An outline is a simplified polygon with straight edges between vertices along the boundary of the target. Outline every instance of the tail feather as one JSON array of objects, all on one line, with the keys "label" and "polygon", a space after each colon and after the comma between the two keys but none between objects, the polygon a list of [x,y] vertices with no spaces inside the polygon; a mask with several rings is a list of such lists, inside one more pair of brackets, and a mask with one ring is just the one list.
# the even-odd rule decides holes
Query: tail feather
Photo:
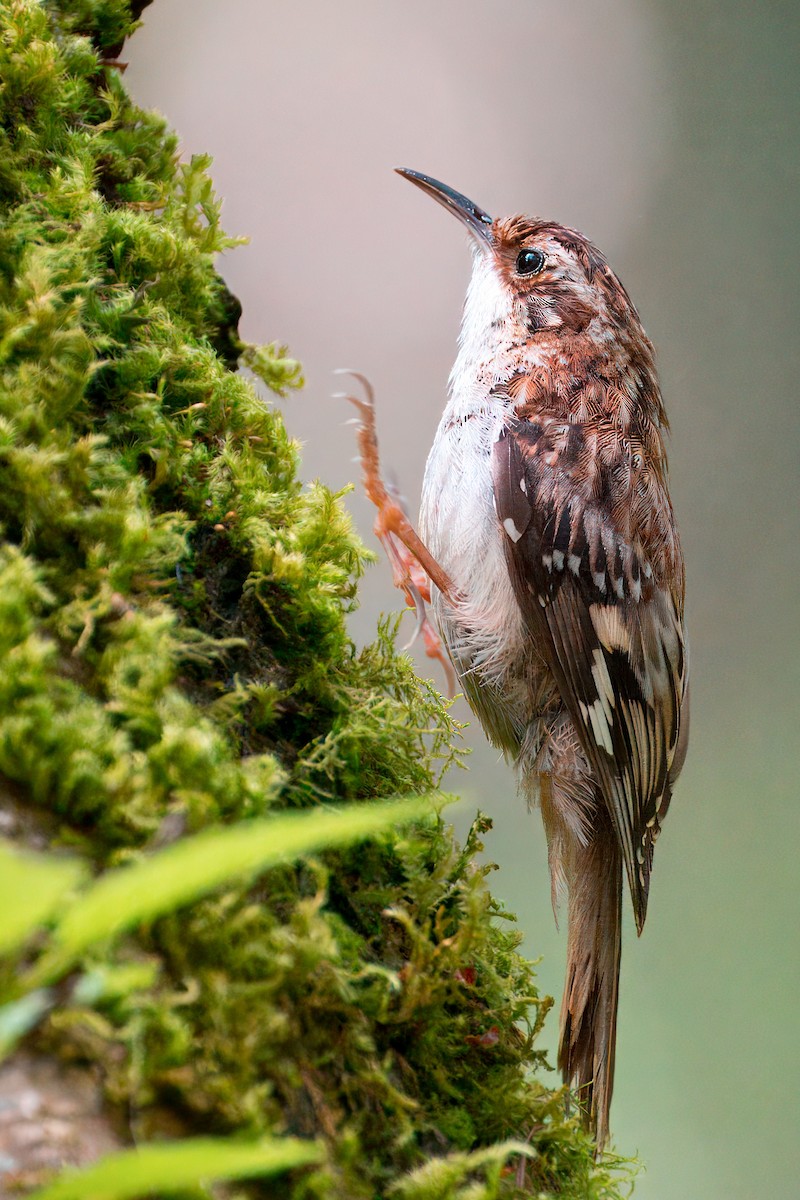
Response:
[{"label": "tail feather", "polygon": [[575,1090],[587,1128],[593,1132],[599,1152],[608,1138],[610,1105],[613,1087],[621,939],[622,861],[618,844],[609,820],[600,809],[589,845],[573,843],[565,865],[569,892],[567,970],[561,1013],[561,1029],[558,1062],[565,1082]]}]

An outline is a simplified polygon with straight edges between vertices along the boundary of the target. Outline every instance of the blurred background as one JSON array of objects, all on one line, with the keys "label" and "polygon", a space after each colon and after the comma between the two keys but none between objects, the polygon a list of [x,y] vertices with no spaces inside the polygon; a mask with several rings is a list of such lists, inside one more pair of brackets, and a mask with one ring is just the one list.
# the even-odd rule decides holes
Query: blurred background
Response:
[{"label": "blurred background", "polygon": [[[139,103],[163,110],[180,135],[184,155],[209,150],[228,232],[250,234],[251,244],[225,257],[220,269],[244,306],[242,333],[252,341],[284,341],[305,366],[307,387],[283,405],[289,430],[303,442],[303,474],[338,489],[356,477],[353,436],[333,368],[357,366],[376,386],[381,447],[416,510],[425,460],[442,407],[471,259],[459,224],[391,171],[398,164],[426,171],[463,191],[495,216],[523,210],[576,226],[600,245],[630,290],[656,347],[671,425],[672,490],[687,556],[694,717],[689,757],[658,848],[647,929],[639,942],[628,913],[624,940],[616,1090],[611,1122],[618,1151],[640,1154],[648,1169],[635,1190],[639,1200],[796,1198],[800,1161],[800,913],[797,864],[800,850],[800,612],[798,607],[800,474],[797,200],[800,181],[800,8],[794,0],[749,5],[726,0],[462,0],[288,4],[249,0],[156,0],[126,51],[128,84]],[[560,998],[565,943],[553,926],[541,820],[515,794],[512,776],[472,722],[470,766],[450,783],[495,819],[486,852],[499,866],[492,888],[517,915],[544,990]],[[369,572],[352,632],[359,642],[371,639],[380,613],[401,605],[384,561]],[[347,501],[366,540],[372,545],[370,508],[357,492]],[[555,1049],[557,1017],[552,1013],[546,1043]]]}]

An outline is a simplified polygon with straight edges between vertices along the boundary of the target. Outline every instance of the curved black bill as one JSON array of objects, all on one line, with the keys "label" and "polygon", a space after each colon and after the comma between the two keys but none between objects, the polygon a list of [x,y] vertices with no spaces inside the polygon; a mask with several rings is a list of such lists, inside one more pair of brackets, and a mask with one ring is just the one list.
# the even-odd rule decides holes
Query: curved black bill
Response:
[{"label": "curved black bill", "polygon": [[395,168],[396,172],[419,187],[444,207],[454,214],[481,243],[490,244],[492,240],[491,229],[493,220],[487,213],[462,194],[429,176],[407,168]]}]

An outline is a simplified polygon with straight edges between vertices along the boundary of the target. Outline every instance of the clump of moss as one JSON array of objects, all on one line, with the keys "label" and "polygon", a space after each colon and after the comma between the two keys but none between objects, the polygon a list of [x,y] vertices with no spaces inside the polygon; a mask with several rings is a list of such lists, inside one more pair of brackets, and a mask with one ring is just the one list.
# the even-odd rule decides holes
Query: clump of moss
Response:
[{"label": "clump of moss", "polygon": [[[440,698],[393,649],[391,625],[359,654],[344,626],[367,558],[338,495],[297,482],[297,453],[280,416],[235,369],[240,360],[279,394],[301,384],[299,365],[280,347],[245,347],[237,332],[239,308],[215,270],[215,254],[235,243],[223,233],[205,158],[182,164],[162,118],[134,107],[110,61],[145,5],[119,0],[11,0],[0,14],[0,774],[21,807],[48,813],[50,836],[103,871],[213,823],[239,822],[275,810],[431,791],[454,754],[454,727]],[[67,989],[28,1039],[41,1052],[94,1062],[138,1139],[181,1132],[322,1136],[330,1154],[325,1168],[279,1184],[253,1183],[236,1195],[318,1197],[616,1196],[616,1184],[562,1103],[533,1073],[544,1065],[534,1043],[546,1011],[509,919],[491,897],[476,857],[489,822],[479,817],[462,849],[441,820],[265,873],[254,886],[233,887],[160,920],[84,963],[106,986]],[[499,1145],[512,1137],[528,1142],[532,1156],[525,1171]]]}]

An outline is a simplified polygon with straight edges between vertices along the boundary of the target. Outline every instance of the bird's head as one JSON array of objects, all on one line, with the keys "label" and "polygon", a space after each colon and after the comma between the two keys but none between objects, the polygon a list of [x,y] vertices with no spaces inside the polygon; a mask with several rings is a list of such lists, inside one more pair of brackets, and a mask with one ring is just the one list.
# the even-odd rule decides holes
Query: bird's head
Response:
[{"label": "bird's head", "polygon": [[635,310],[625,290],[599,250],[580,233],[558,224],[526,216],[495,219],[461,194],[429,176],[400,167],[397,172],[423,190],[460,220],[471,236],[474,249],[474,266],[465,308],[461,342],[476,357],[484,359],[502,350],[523,349],[539,342],[557,350],[559,343],[585,332],[595,342],[614,344],[618,348],[632,335],[634,339],[645,337]]}]

